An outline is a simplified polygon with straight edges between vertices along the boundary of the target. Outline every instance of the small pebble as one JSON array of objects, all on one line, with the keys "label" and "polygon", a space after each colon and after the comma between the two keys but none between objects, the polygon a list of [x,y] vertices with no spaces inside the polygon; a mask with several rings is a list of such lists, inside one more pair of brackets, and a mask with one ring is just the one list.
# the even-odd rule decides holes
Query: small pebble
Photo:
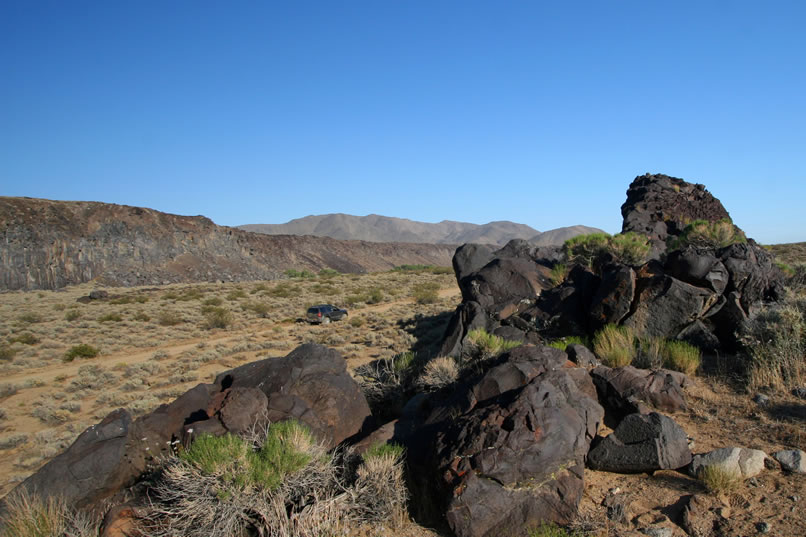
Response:
[{"label": "small pebble", "polygon": [[793,495],[789,497],[790,500],[794,502],[798,502],[800,499],[801,498],[797,495]]},{"label": "small pebble", "polygon": [[756,524],[756,529],[761,533],[768,533],[770,530],[770,525],[766,522],[760,522]]},{"label": "small pebble", "polygon": [[806,387],[797,387],[792,390],[792,394],[799,398],[806,399]]}]

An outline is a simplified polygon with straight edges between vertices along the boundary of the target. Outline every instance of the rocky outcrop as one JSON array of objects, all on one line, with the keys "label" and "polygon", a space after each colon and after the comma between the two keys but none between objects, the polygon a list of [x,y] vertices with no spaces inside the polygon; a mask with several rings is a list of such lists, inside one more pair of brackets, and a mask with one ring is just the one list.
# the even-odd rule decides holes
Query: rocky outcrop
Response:
[{"label": "rocky outcrop", "polygon": [[629,366],[614,368],[599,366],[591,371],[591,376],[596,387],[599,399],[605,407],[610,423],[618,424],[624,416],[635,413],[647,414],[653,409],[669,412],[674,412],[687,409],[683,388],[686,378],[682,373],[663,370],[648,371]]},{"label": "rocky outcrop", "polygon": [[0,289],[54,289],[95,279],[109,284],[129,286],[202,281],[239,281],[277,278],[286,268],[314,270],[329,268],[344,272],[363,272],[389,269],[402,264],[448,265],[454,247],[447,245],[347,241],[307,236],[268,236],[216,225],[209,219],[199,216],[179,216],[144,208],[92,202],[68,202],[26,198],[0,197]]},{"label": "rocky outcrop", "polygon": [[443,354],[457,356],[465,352],[464,338],[472,328],[483,328],[492,334],[505,325],[508,339],[534,342],[540,337],[553,339],[573,335],[592,335],[607,324],[622,324],[631,327],[639,337],[685,340],[707,350],[736,349],[743,326],[758,308],[783,296],[783,277],[770,254],[751,240],[719,248],[684,246],[676,250],[667,250],[667,239],[677,238],[692,219],[716,221],[729,217],[721,203],[702,186],[661,175],[645,175],[635,179],[627,192],[627,201],[622,208],[624,230],[649,235],[655,258],[640,266],[630,266],[618,261],[613,254],[601,254],[591,269],[575,265],[561,285],[553,286],[550,269],[563,260],[556,249],[538,249],[522,241],[514,241],[496,252],[485,246],[465,245],[457,250],[453,262],[463,299],[441,349]]},{"label": "rocky outcrop", "polygon": [[720,201],[710,194],[704,185],[689,183],[681,179],[659,174],[646,174],[637,178],[630,184],[627,194],[627,199],[620,209],[623,219],[622,232],[635,232],[649,237],[653,245],[654,252],[659,253],[665,250],[666,239],[670,236],[678,236],[689,222],[700,219],[714,222],[731,217]]},{"label": "rocky outcrop", "polygon": [[565,352],[546,347],[527,345],[509,352],[484,373],[458,387],[450,394],[433,394],[412,402],[410,411],[405,413],[398,428],[409,433],[397,438],[408,446],[408,459],[415,488],[413,508],[420,513],[433,509],[431,516],[444,517],[457,536],[488,537],[506,534],[519,534],[543,521],[569,522],[574,515],[583,490],[584,458],[602,420],[603,410],[595,400],[595,389],[587,372],[580,368],[568,368]]},{"label": "rocky outcrop", "polygon": [[40,496],[62,496],[69,505],[82,508],[95,506],[132,484],[157,460],[171,453],[180,442],[188,445],[199,434],[243,433],[256,424],[294,418],[307,425],[322,442],[333,447],[359,431],[369,416],[369,408],[359,387],[346,371],[346,362],[337,352],[316,344],[305,344],[283,358],[271,358],[245,365],[221,374],[213,384],[200,384],[175,400],[134,421],[126,410],[117,410],[96,425],[84,431],[67,450],[53,459],[19,486]]}]

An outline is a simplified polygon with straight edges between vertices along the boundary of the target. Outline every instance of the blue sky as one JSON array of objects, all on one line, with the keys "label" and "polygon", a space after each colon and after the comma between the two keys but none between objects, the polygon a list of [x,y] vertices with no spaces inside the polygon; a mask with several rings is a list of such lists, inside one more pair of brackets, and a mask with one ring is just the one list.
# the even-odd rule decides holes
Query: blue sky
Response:
[{"label": "blue sky", "polygon": [[305,215],[338,212],[360,215],[373,213],[433,222],[445,219],[479,223],[510,219],[542,230],[579,223],[619,232],[625,192],[633,177],[647,172],[664,173],[704,184],[722,201],[738,225],[761,242],[806,242],[806,2],[677,2],[397,1],[117,2],[1,0],[0,17],[0,195],[100,201],[148,207],[172,213],[209,216],[218,224],[279,223]]}]

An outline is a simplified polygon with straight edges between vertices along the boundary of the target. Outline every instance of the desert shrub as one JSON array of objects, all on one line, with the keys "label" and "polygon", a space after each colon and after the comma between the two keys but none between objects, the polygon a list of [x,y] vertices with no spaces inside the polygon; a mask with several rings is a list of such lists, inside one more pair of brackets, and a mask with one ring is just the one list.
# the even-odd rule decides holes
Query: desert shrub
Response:
[{"label": "desert shrub", "polygon": [[647,236],[633,232],[627,232],[610,237],[608,244],[608,251],[624,264],[636,266],[644,263],[647,261],[650,250],[649,240]]},{"label": "desert shrub", "polygon": [[220,307],[212,307],[204,313],[205,318],[205,322],[204,324],[207,329],[222,328],[226,328],[232,324],[233,320],[232,314],[228,309]]},{"label": "desert shrub", "polygon": [[17,318],[19,322],[24,323],[31,324],[40,323],[44,321],[43,317],[39,314],[34,312],[30,312],[19,315]]},{"label": "desert shrub", "polygon": [[123,319],[121,315],[116,313],[110,313],[99,317],[97,319],[98,322],[121,322]]},{"label": "desert shrub", "polygon": [[306,270],[299,271],[295,269],[288,269],[284,271],[284,275],[289,278],[300,278],[304,279],[309,278],[313,278],[316,276],[313,272]]},{"label": "desert shrub", "polygon": [[595,259],[600,255],[607,250],[610,235],[605,233],[591,233],[593,234],[579,235],[565,241],[563,246],[563,250],[570,262],[588,267],[592,267]]},{"label": "desert shrub", "polygon": [[351,294],[346,296],[344,301],[347,306],[352,307],[365,302],[366,298],[364,295],[355,294]]},{"label": "desert shrub", "polygon": [[227,300],[232,301],[236,301],[246,297],[247,296],[244,290],[240,289],[235,289],[227,294],[226,296]]},{"label": "desert shrub", "polygon": [[250,311],[262,318],[267,318],[272,309],[268,303],[262,302],[251,302],[242,307],[246,310]]},{"label": "desert shrub", "polygon": [[350,320],[348,321],[350,325],[351,326],[355,328],[361,327],[365,324],[365,320],[363,317],[355,316],[351,316]]},{"label": "desert shrub", "polygon": [[257,534],[271,536],[330,535],[338,524],[348,503],[338,480],[336,456],[329,456],[305,427],[296,422],[280,422],[270,426],[263,440],[256,439],[259,447],[241,438],[230,435],[221,437],[201,436],[182,455],[167,462],[154,488],[156,496],[145,522],[149,534],[154,536],[171,535],[200,536],[219,535],[243,535],[250,529]]},{"label": "desert shrub", "polygon": [[340,272],[336,270],[327,268],[325,268],[320,270],[318,274],[320,278],[331,278],[340,275]]},{"label": "desert shrub", "polygon": [[558,263],[553,266],[551,270],[550,278],[554,286],[557,286],[563,283],[567,275],[568,271],[568,266],[562,263]]},{"label": "desert shrub", "polygon": [[711,222],[704,220],[696,220],[688,224],[683,230],[680,235],[670,242],[669,248],[673,250],[680,249],[690,245],[691,246],[702,248],[722,248],[737,243],[746,243],[746,238],[743,232],[732,223],[730,219],[723,219],[715,222]]},{"label": "desert shrub", "polygon": [[418,304],[431,304],[437,302],[439,298],[439,284],[434,282],[427,282],[414,285],[413,287],[412,296]]},{"label": "desert shrub", "polygon": [[646,262],[650,249],[648,237],[634,232],[629,232],[613,236],[605,233],[596,233],[576,236],[564,242],[563,251],[570,262],[592,268],[602,255],[609,253],[617,260],[628,265],[639,265]]},{"label": "desert shrub", "polygon": [[356,470],[355,494],[351,510],[360,520],[389,523],[392,527],[401,525],[407,518],[406,506],[408,495],[404,477],[403,464],[404,448],[396,444],[380,444],[370,447],[363,456],[363,462]]},{"label": "desert shrub", "polygon": [[746,358],[746,378],[750,387],[769,387],[788,390],[806,384],[806,320],[804,316],[806,300],[793,300],[787,305],[768,309],[756,315],[750,323],[747,332],[742,339],[748,351]]},{"label": "desert shrub", "polygon": [[94,358],[100,353],[100,349],[88,344],[79,344],[70,348],[65,354],[63,360],[66,362],[70,362],[77,358]]},{"label": "desert shrub", "polygon": [[636,356],[636,338],[631,328],[624,326],[620,326],[609,324],[594,335],[593,342],[593,351],[602,361],[606,365],[610,367],[617,367],[629,365]]},{"label": "desert shrub", "polygon": [[420,386],[429,391],[434,391],[453,384],[458,379],[459,373],[459,369],[455,360],[452,357],[445,356],[434,358],[427,363],[417,381]]},{"label": "desert shrub", "polygon": [[8,494],[5,499],[6,507],[3,517],[4,528],[6,537],[49,537],[58,536],[81,537],[97,536],[99,532],[100,521],[85,512],[70,510],[60,498],[53,497],[43,498],[39,496],[33,495],[22,487]]},{"label": "desert shrub", "polygon": [[564,351],[565,351],[568,345],[576,344],[580,344],[589,347],[590,343],[586,337],[578,336],[567,336],[560,339],[554,340],[547,343],[548,346]]},{"label": "desert shrub", "polygon": [[34,345],[40,342],[40,339],[33,334],[29,332],[25,332],[20,334],[9,339],[9,343],[19,343],[27,345]]},{"label": "desert shrub", "polygon": [[267,292],[267,294],[273,297],[280,298],[289,298],[293,296],[298,295],[301,291],[300,287],[296,285],[292,285],[284,282],[278,284]]},{"label": "desert shrub", "polygon": [[181,294],[176,297],[176,300],[180,301],[184,301],[199,300],[203,298],[204,294],[200,289],[194,288],[190,288],[192,289],[187,289]]},{"label": "desert shrub", "polygon": [[521,342],[506,340],[496,335],[487,333],[486,330],[480,328],[470,331],[466,337],[468,341],[472,344],[480,355],[480,358],[485,359],[497,356],[502,353],[521,345]]},{"label": "desert shrub", "polygon": [[567,530],[553,522],[544,522],[536,528],[532,529],[528,532],[528,537],[583,537],[583,534],[576,531],[571,531]]},{"label": "desert shrub", "polygon": [[173,311],[164,310],[157,313],[157,322],[162,326],[175,326],[183,322],[184,320],[181,315]]},{"label": "desert shrub", "polygon": [[0,399],[16,394],[19,391],[20,387],[19,385],[11,383],[0,383]]},{"label": "desert shrub", "polygon": [[138,312],[132,316],[135,321],[147,322],[150,320],[150,316],[144,312]]},{"label": "desert shrub", "polygon": [[75,309],[72,309],[66,312],[64,317],[66,321],[73,321],[78,319],[81,315],[79,311]]},{"label": "desert shrub", "polygon": [[664,352],[666,340],[660,337],[644,337],[639,339],[638,344],[638,352],[633,362],[636,367],[648,369],[658,369],[664,366]]},{"label": "desert shrub", "polygon": [[12,449],[21,445],[28,441],[28,435],[24,433],[17,433],[0,437],[0,450],[5,450]]},{"label": "desert shrub", "polygon": [[663,363],[666,368],[682,372],[688,375],[693,375],[696,371],[700,364],[701,356],[700,350],[696,347],[683,341],[673,341],[665,341],[662,349],[663,359]]},{"label": "desert shrub", "polygon": [[394,414],[394,408],[403,404],[409,396],[420,369],[420,361],[413,352],[405,352],[389,357],[385,357],[357,367],[355,371],[359,383],[373,411],[373,415],[379,413]]},{"label": "desert shrub", "polygon": [[698,478],[703,484],[709,492],[716,494],[731,492],[737,489],[742,481],[741,476],[721,465],[716,464],[704,466],[698,471]]},{"label": "desert shrub", "polygon": [[368,291],[366,300],[364,301],[368,304],[377,304],[383,301],[384,297],[383,291],[379,288],[373,288]]},{"label": "desert shrub", "polygon": [[206,299],[201,303],[205,306],[221,306],[223,302],[223,299],[219,297],[211,297]]},{"label": "desert shrub", "polygon": [[332,285],[326,284],[316,283],[311,289],[312,293],[323,294],[321,295],[331,296],[335,295],[339,293],[338,289]]},{"label": "desert shrub", "polygon": [[791,266],[791,273],[788,277],[787,284],[790,288],[796,291],[801,291],[806,289],[806,263],[799,263]]},{"label": "desert shrub", "polygon": [[4,344],[0,344],[0,361],[11,361],[16,356],[17,352],[12,346]]}]

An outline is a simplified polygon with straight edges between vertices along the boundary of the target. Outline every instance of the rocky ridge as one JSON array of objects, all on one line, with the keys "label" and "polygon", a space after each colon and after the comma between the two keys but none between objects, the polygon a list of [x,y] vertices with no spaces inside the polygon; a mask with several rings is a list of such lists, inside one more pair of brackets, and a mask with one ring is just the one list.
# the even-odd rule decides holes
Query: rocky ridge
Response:
[{"label": "rocky ridge", "polygon": [[443,245],[341,241],[329,238],[288,236],[269,236],[217,225],[203,216],[179,216],[144,208],[93,202],[50,201],[41,199],[0,197],[0,289],[56,289],[72,284],[95,281],[110,285],[132,286],[205,281],[242,281],[277,278],[287,269],[319,271],[324,268],[357,273],[390,269],[401,264],[449,265],[454,246]]}]

